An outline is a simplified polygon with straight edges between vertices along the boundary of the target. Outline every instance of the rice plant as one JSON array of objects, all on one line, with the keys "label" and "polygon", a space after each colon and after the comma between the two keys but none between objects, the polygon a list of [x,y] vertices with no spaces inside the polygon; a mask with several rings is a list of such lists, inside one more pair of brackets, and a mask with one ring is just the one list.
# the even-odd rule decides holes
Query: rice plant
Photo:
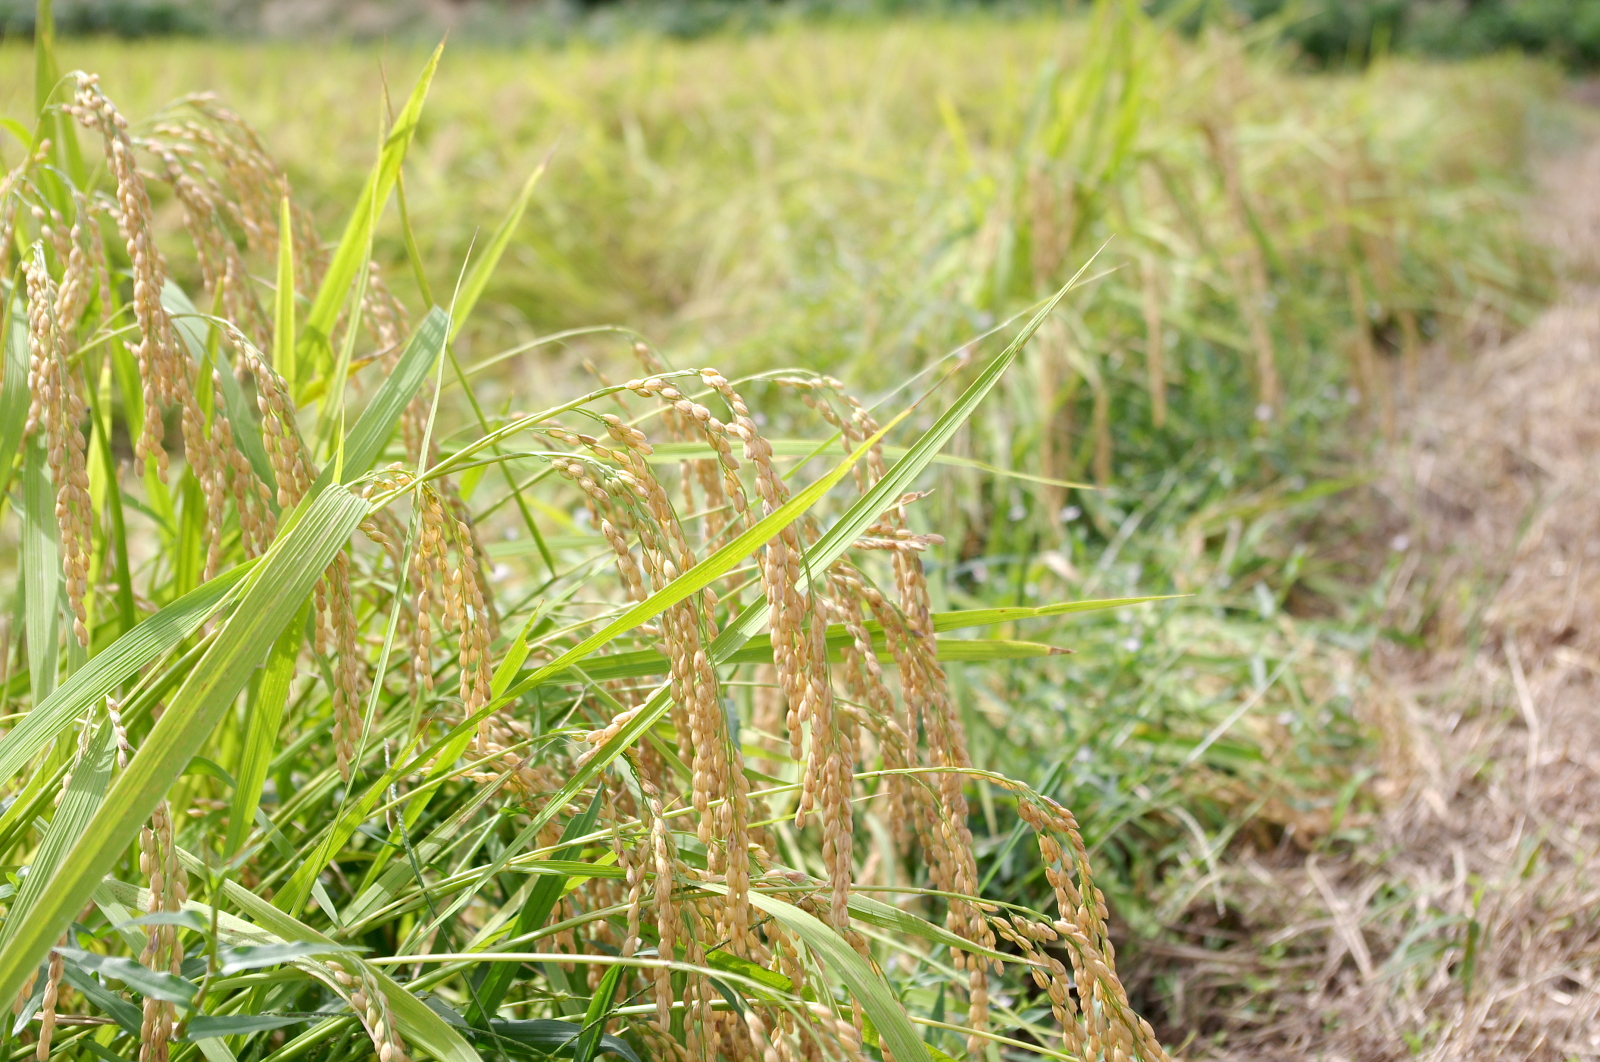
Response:
[{"label": "rice plant", "polygon": [[[1130,603],[1130,599],[934,612],[920,555],[940,537],[912,530],[920,477],[1072,292],[1062,285],[917,433],[824,374],[799,368],[734,379],[712,367],[675,368],[642,336],[629,337],[638,375],[544,407],[537,393],[487,408],[453,347],[509,243],[537,176],[448,290],[413,322],[372,258],[378,219],[397,190],[439,53],[386,127],[379,154],[336,242],[325,243],[259,134],[212,97],[192,97],[133,122],[91,73],[57,71],[45,5],[37,45],[36,125],[8,127],[28,148],[0,186],[0,259],[6,275],[0,450],[23,576],[4,689],[12,726],[0,739],[0,861],[11,867],[0,937],[0,997],[14,1002],[0,1057],[188,1059],[592,1057],[789,1060],[989,1056],[1002,1047],[1070,1059],[1166,1059],[1120,983],[1104,905],[1073,812],[1025,785],[974,768],[944,665],[1052,655],[1047,644],[940,634]],[[1032,834],[1049,883],[1049,909],[983,899],[969,825],[968,786],[978,776],[1000,791]],[[480,532],[495,519],[525,536],[542,566],[533,581],[500,578]],[[176,282],[151,205],[155,186],[177,206],[201,282]],[[814,425],[809,450],[773,444],[762,409],[794,406]],[[539,515],[577,513],[572,536],[545,536]]]}]

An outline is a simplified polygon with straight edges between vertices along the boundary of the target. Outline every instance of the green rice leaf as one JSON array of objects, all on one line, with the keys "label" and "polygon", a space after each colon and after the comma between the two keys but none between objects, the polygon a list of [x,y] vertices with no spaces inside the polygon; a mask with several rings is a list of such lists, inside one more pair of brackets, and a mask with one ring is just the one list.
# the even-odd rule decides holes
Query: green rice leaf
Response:
[{"label": "green rice leaf", "polygon": [[64,958],[63,967],[63,980],[83,994],[92,1004],[114,1020],[125,1033],[136,1038],[140,1035],[142,1020],[141,1008],[125,1000],[110,991],[97,979],[75,962]]},{"label": "green rice leaf", "polygon": [[896,418],[824,476],[809,485],[782,506],[671,582],[514,686],[490,707],[497,707],[585,658],[618,635],[648,621],[668,608],[684,600],[727,573],[819,502],[849,471],[901,418]]},{"label": "green rice leaf", "polygon": [[[671,702],[669,686],[663,685],[656,690],[634,716],[610,739],[595,750],[508,845],[496,859],[482,868],[475,868],[473,882],[465,895],[439,913],[427,928],[430,933],[463,906],[477,889],[505,869],[515,857],[533,841],[544,827],[625,750],[635,743],[666,714]],[[470,720],[456,729],[473,725]]]},{"label": "green rice leaf", "polygon": [[607,1017],[611,1009],[623,968],[619,966],[612,966],[604,975],[591,998],[585,1014],[583,1029],[575,1045],[573,1055],[574,1062],[591,1062],[600,1046]]},{"label": "green rice leaf", "polygon": [[194,983],[176,975],[155,971],[132,959],[105,955],[69,947],[57,947],[63,956],[72,960],[81,968],[121,982],[131,990],[145,996],[176,1003],[186,1007],[194,1004],[197,987]]},{"label": "green rice leaf", "polygon": [[[912,484],[1000,380],[1026,344],[1088,269],[1088,263],[1032,317],[1004,350],[992,360],[964,393],[850,509],[807,551],[802,580],[810,578],[804,573],[824,571],[853,544],[860,534],[910,488]],[[744,609],[714,640],[710,654],[716,660],[724,659],[767,624],[771,606],[764,597]],[[864,442],[856,453],[869,449],[878,439]]]},{"label": "green rice leaf", "polygon": [[1010,963],[1018,962],[1018,956],[1005,954],[976,944],[944,928],[900,909],[867,896],[856,894],[848,899],[848,908],[852,916],[866,923],[903,936],[915,936],[933,943],[974,955]]},{"label": "green rice leaf", "polygon": [[442,42],[429,58],[409,98],[385,140],[378,159],[365,184],[308,314],[296,354],[297,364],[308,369],[308,377],[332,363],[334,355],[331,341],[333,330],[345,306],[358,269],[366,267],[368,249],[378,217],[387,202],[420,119],[422,108],[444,47]]},{"label": "green rice leaf", "polygon": [[[1004,468],[985,462],[957,455],[939,454],[934,459],[934,464],[970,469],[990,475],[1067,488],[1096,489],[1092,484],[1041,476],[1017,470]],[[669,441],[652,444],[653,453],[645,459],[652,464],[672,465],[687,459],[713,459],[716,455],[709,443]],[[768,441],[775,457],[809,457],[825,455],[836,456],[845,452],[842,442],[836,438],[820,447],[814,440],[796,439],[777,439]],[[899,459],[909,451],[905,447],[883,446],[885,457]]]},{"label": "green rice leaf", "polygon": [[[534,884],[527,901],[519,911],[510,935],[517,938],[542,926],[561,897],[567,879],[563,876],[543,875]],[[516,974],[516,967],[506,964],[496,964],[488,972],[476,996],[471,1014],[474,1024],[481,1025],[496,1014],[502,1001]],[[600,809],[601,794],[597,793],[587,810],[569,821],[563,829],[562,841],[572,841],[592,831]],[[574,860],[582,849],[569,846],[558,850],[557,859]]]},{"label": "green rice leaf", "polygon": [[55,494],[46,474],[46,456],[41,433],[27,442],[24,454],[22,523],[22,558],[24,570],[25,616],[30,680],[34,705],[43,702],[56,689],[59,649],[58,604],[62,581],[56,542]]},{"label": "green rice leaf", "polygon": [[280,202],[279,217],[279,241],[274,309],[274,321],[272,365],[284,382],[291,395],[297,393],[297,360],[294,343],[295,331],[295,286],[292,217],[288,198],[284,197]]},{"label": "green rice leaf", "polygon": [[[364,475],[380,457],[405,409],[434,368],[441,353],[450,324],[450,316],[435,306],[417,328],[393,371],[388,374],[344,441],[344,457],[338,481],[349,483]],[[331,462],[322,469],[309,492],[313,495],[335,479],[335,466]]]},{"label": "green rice leaf", "polygon": [[[442,1062],[482,1062],[476,1052],[434,1012],[377,967],[363,965],[365,972],[378,983],[402,1033],[408,1041]],[[310,942],[338,947],[333,941],[232,881],[225,881],[224,897],[258,925],[248,927],[257,932],[263,929],[282,942]],[[198,869],[198,861],[189,856],[190,870]]]},{"label": "green rice leaf", "polygon": [[181,774],[234,700],[269,647],[309,595],[315,582],[366,514],[367,504],[341,487],[329,487],[274,546],[251,573],[238,605],[183,683],[100,808],[49,880],[34,914],[0,950],[0,998],[10,998],[91,896],[176,778]]},{"label": "green rice leaf", "polygon": [[[936,643],[937,658],[947,662],[984,662],[1060,655],[1069,651],[1039,643],[999,639],[939,639]],[[593,681],[606,681],[666,673],[671,665],[665,656],[652,648],[592,658],[583,665],[583,674]],[[774,660],[769,635],[760,635],[719,663],[732,665],[770,663]],[[853,636],[839,624],[827,632],[830,660],[839,661],[841,649],[853,644]],[[555,683],[582,681],[571,669],[552,678]],[[881,637],[872,639],[881,647]]]},{"label": "green rice leaf", "polygon": [[109,723],[99,726],[87,746],[71,766],[70,779],[54,816],[29,866],[0,934],[1,948],[27,920],[50,878],[71,845],[81,833],[104,799],[114,759],[114,747]]},{"label": "green rice leaf", "polygon": [[[845,985],[853,999],[859,1003],[881,1038],[899,1062],[928,1062],[929,1057],[925,1047],[890,988],[836,931],[820,920],[788,902],[758,891],[750,891],[751,905],[771,916],[799,938]],[[703,881],[699,888],[725,895],[727,887]]]},{"label": "green rice leaf", "polygon": [[[230,370],[225,344],[219,344],[217,355],[221,362],[217,376],[220,381],[223,401],[234,439],[255,473],[269,489],[268,506],[276,513],[276,476],[265,448],[256,418],[254,403],[247,399],[239,383]],[[169,280],[162,290],[162,303],[174,317],[174,324],[196,362],[202,362],[207,351],[206,326],[191,299],[175,282]]]},{"label": "green rice leaf", "polygon": [[[387,904],[407,883],[416,880],[409,858],[387,868],[347,906],[343,914],[343,921],[347,928],[353,928]],[[475,796],[413,847],[413,855],[417,864],[423,866],[431,864],[460,840],[465,826],[485,805],[495,792],[493,787],[483,786]],[[386,787],[373,787],[357,806],[370,809],[372,796]]]},{"label": "green rice leaf", "polygon": [[277,965],[308,957],[352,953],[358,950],[346,946],[311,941],[306,942],[245,946],[220,949],[218,956],[221,974],[227,974]]},{"label": "green rice leaf", "polygon": [[[339,951],[340,945],[281,911],[232,880],[223,880],[223,898],[254,921],[191,900],[184,907],[199,914],[208,924],[215,918],[222,941],[240,945],[272,945],[303,941],[320,945],[327,951]],[[437,1015],[378,968],[363,965],[365,972],[379,984],[406,1040],[441,1062],[482,1062],[476,1052]],[[110,877],[104,879],[96,893],[97,902],[112,902],[129,907],[145,907],[148,903],[148,891]],[[180,861],[191,874],[205,872],[205,866],[198,858],[180,848],[178,852]]]},{"label": "green rice leaf", "polygon": [[788,977],[721,949],[711,949],[706,952],[705,964],[712,968],[739,975],[744,978],[786,992],[793,988],[793,983]]},{"label": "green rice leaf", "polygon": [[186,910],[177,911],[158,911],[117,923],[116,928],[119,932],[135,928],[163,925],[171,925],[183,927],[201,933],[209,932],[210,927],[195,912]]},{"label": "green rice leaf", "polygon": [[[497,1038],[503,1038],[534,1049],[544,1055],[561,1058],[571,1057],[584,1027],[573,1022],[556,1019],[526,1019],[522,1020],[496,1020],[491,1023],[490,1033]],[[599,1036],[595,1046],[597,1052],[614,1054],[629,1062],[640,1062],[639,1057],[626,1042],[612,1035]],[[479,1032],[478,1037],[486,1037],[491,1034]]]},{"label": "green rice leaf", "polygon": [[230,857],[238,851],[254,822],[270,764],[275,749],[302,639],[305,610],[285,627],[274,645],[249,697],[244,725],[244,747],[239,761],[238,782],[235,788],[224,852]]},{"label": "green rice leaf", "polygon": [[71,674],[56,691],[39,703],[0,740],[0,783],[8,782],[67,727],[145,667],[188,637],[235,591],[241,581],[256,565],[249,561],[214,578],[140,623],[90,660],[88,664]]},{"label": "green rice leaf", "polygon": [[1026,606],[992,608],[933,614],[933,629],[938,632],[1062,615],[1128,607],[1154,601],[1172,600],[1189,595],[1158,595],[1152,596],[1087,600],[1030,607]]},{"label": "green rice leaf", "polygon": [[185,1039],[192,1041],[235,1035],[247,1035],[259,1032],[274,1030],[316,1019],[320,1020],[324,1015],[277,1016],[273,1015],[227,1015],[221,1016],[197,1015],[189,1020]]},{"label": "green rice leaf", "polygon": [[22,124],[15,119],[5,118],[0,118],[0,129],[4,129],[16,139],[25,151],[31,150],[33,145],[32,133]]},{"label": "green rice leaf", "polygon": [[8,494],[15,455],[19,454],[30,397],[27,385],[29,359],[26,321],[22,300],[14,299],[6,302],[4,312],[0,317],[0,341],[3,345],[3,375],[0,379],[0,463],[0,495]]},{"label": "green rice leaf", "polygon": [[547,168],[549,157],[545,157],[528,177],[514,202],[489,242],[483,254],[467,273],[453,302],[454,323],[450,331],[450,339],[454,340],[482,294],[523,217],[537,183]]}]

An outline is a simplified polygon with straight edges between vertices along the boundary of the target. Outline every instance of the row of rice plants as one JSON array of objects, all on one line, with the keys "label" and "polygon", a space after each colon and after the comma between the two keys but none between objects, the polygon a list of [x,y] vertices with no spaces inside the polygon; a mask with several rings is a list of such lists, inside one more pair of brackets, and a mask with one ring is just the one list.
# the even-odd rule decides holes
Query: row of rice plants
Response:
[{"label": "row of rice plants", "polygon": [[[40,78],[43,157],[15,168],[10,385],[39,348],[37,411],[19,413],[13,555],[26,573],[8,665],[8,705],[46,705],[0,741],[17,794],[0,826],[21,886],[0,952],[25,977],[76,914],[84,931],[34,977],[23,1010],[105,1020],[53,1039],[154,1053],[228,1050],[243,1058],[414,1050],[830,1054],[976,1050],[986,1044],[1160,1057],[1119,987],[1088,860],[1142,934],[1181,909],[1196,872],[1238,829],[1337,826],[1354,730],[1349,640],[1284,614],[1293,597],[1328,596],[1329,559],[1273,538],[1323,495],[1356,389],[1379,425],[1417,343],[1519,313],[1531,273],[1498,180],[1514,170],[1540,81],[1528,68],[1381,68],[1359,78],[1299,81],[1229,37],[1185,43],[1123,4],[1102,3],[1089,24],[928,23],[606,52],[449,58],[426,112],[409,103],[386,125],[379,167],[357,183],[366,116],[348,103],[369,56],[335,53],[312,71],[279,52],[266,94],[236,92],[264,133],[211,100],[189,100],[111,135],[102,168],[59,107],[98,105],[94,87]],[[78,57],[137,94],[237,78],[228,53],[188,45]],[[1065,628],[1048,600],[1115,596],[1111,621]],[[155,909],[130,947],[147,972],[102,957],[136,906]],[[1198,590],[1201,607],[1137,603],[1140,593]],[[1010,624],[985,641],[935,639],[966,624]],[[67,611],[52,611],[49,551],[58,550]],[[832,504],[821,486],[851,476],[862,499]],[[314,219],[350,215],[342,239],[325,246]],[[148,818],[143,866],[126,846]]]}]

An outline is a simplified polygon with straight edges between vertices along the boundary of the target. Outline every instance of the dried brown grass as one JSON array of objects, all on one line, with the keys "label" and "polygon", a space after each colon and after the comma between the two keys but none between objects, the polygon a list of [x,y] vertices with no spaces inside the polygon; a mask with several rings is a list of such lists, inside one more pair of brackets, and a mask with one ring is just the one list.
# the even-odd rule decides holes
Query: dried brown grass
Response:
[{"label": "dried brown grass", "polygon": [[1376,772],[1359,799],[1376,810],[1346,819],[1347,831],[1311,845],[1239,850],[1221,872],[1227,910],[1195,904],[1184,925],[1199,943],[1146,948],[1143,974],[1162,968],[1169,975],[1167,1029],[1194,1036],[1179,1055],[1224,1059],[1303,1058],[1373,1062],[1380,1060],[1600,1060],[1600,549],[1600,507],[1594,470],[1600,448],[1600,154],[1600,144],[1546,164],[1538,223],[1565,264],[1569,282],[1561,300],[1523,334],[1467,360],[1436,348],[1404,420],[1407,435],[1379,457],[1375,539],[1402,553],[1384,600],[1383,627],[1420,634],[1416,649],[1381,640],[1371,656],[1367,722],[1379,737]]}]

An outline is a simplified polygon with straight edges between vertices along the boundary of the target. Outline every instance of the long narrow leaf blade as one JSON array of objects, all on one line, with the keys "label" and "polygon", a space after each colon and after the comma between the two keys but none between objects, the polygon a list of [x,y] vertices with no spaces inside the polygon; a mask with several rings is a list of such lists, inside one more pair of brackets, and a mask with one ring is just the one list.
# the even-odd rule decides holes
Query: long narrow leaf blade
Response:
[{"label": "long narrow leaf blade", "polygon": [[274,305],[273,367],[283,379],[291,394],[295,393],[298,373],[294,339],[296,327],[295,318],[295,286],[292,218],[288,200],[286,196],[280,203],[279,222],[279,245],[276,281],[277,287]]},{"label": "long narrow leaf blade", "polygon": [[23,528],[22,559],[24,568],[25,622],[33,703],[37,704],[46,699],[56,687],[58,660],[58,624],[61,575],[56,542],[55,497],[46,472],[46,458],[42,436],[37,435],[26,444],[23,475]]},{"label": "long narrow leaf blade", "polygon": [[[269,489],[268,505],[277,513],[276,476],[255,419],[254,403],[247,400],[239,383],[227,366],[227,344],[221,344],[218,350],[219,360],[223,362],[217,374],[221,387],[223,400],[234,439],[255,473]],[[162,290],[162,303],[174,317],[174,324],[194,360],[201,361],[206,351],[206,326],[191,299],[175,282],[169,280]]]},{"label": "long narrow leaf blade", "polygon": [[467,274],[453,303],[455,321],[449,336],[453,341],[482,294],[525,213],[535,187],[548,166],[548,156],[543,159],[529,176],[512,206],[489,242],[484,252]]},{"label": "long narrow leaf blade", "polygon": [[37,705],[0,740],[0,785],[11,781],[23,767],[69,725],[123,683],[193,633],[211,615],[253,567],[253,561],[222,574],[159,611],[122,636],[72,675],[52,694]]},{"label": "long narrow leaf blade", "polygon": [[3,344],[4,370],[0,382],[0,463],[0,495],[8,491],[14,456],[19,452],[29,403],[27,334],[25,318],[21,300],[10,300],[4,314],[4,333],[0,340]]},{"label": "long narrow leaf blade", "polygon": [[254,820],[277,739],[300,647],[302,620],[298,616],[287,625],[270,652],[251,700],[244,727],[244,740],[224,850],[230,858],[242,844]]},{"label": "long narrow leaf blade", "polygon": [[[959,398],[876,483],[807,551],[803,572],[824,572],[849,546],[904,493],[996,385],[1029,340],[1087,269],[1087,264],[1045,304]],[[724,658],[767,623],[771,607],[764,597],[746,608],[713,642],[711,656],[719,660]],[[861,449],[869,448],[875,440],[864,443]]]},{"label": "long narrow leaf blade", "polygon": [[79,836],[103,801],[110,776],[114,750],[110,725],[101,725],[73,766],[68,784],[48,829],[30,864],[16,899],[10,907],[4,929],[0,934],[0,947],[14,935],[17,928],[25,923],[43,891],[46,882],[59,865],[68,848]]},{"label": "long narrow leaf blade", "polygon": [[[450,315],[438,308],[433,308],[417,328],[393,371],[387,375],[345,440],[340,482],[349,483],[366,473],[381,455],[405,409],[434,368],[440,355],[450,323]],[[331,462],[324,467],[311,488],[312,495],[334,480],[335,468]]]},{"label": "long narrow leaf blade", "polygon": [[[928,1062],[928,1052],[889,987],[836,931],[812,915],[785,901],[758,891],[751,891],[748,896],[752,905],[772,917],[793,933],[837,975],[860,1005],[895,1059],[905,1062]],[[702,883],[701,888],[726,895],[726,887],[712,883]]]},{"label": "long narrow leaf blade", "polygon": [[264,558],[234,611],[144,741],[127,769],[118,778],[102,806],[49,880],[34,914],[0,950],[0,998],[11,998],[97,887],[234,700],[265,652],[313,589],[313,585],[368,511],[366,503],[340,487],[328,488]]},{"label": "long narrow leaf blade", "polygon": [[[947,662],[980,662],[1042,657],[1063,654],[1066,650],[1040,643],[1002,639],[940,639],[935,642],[937,659]],[[583,675],[594,681],[608,681],[666,673],[671,668],[667,657],[654,650],[647,649],[595,658],[583,665]],[[720,664],[761,664],[774,662],[769,636],[759,636],[759,645],[754,638]],[[827,637],[831,660],[838,661],[842,647],[852,644],[853,637],[847,632],[830,630]],[[556,683],[579,681],[578,675],[570,670],[552,677]]]},{"label": "long narrow leaf blade", "polygon": [[424,102],[443,50],[442,42],[427,62],[405,106],[397,117],[363,189],[307,316],[297,352],[297,362],[303,366],[320,367],[333,361],[332,337],[334,328],[347,301],[357,270],[365,267],[367,250],[377,220],[392,191],[406,153],[417,128]]},{"label": "long narrow leaf blade", "polygon": [[896,418],[829,472],[795,495],[782,506],[667,585],[514,686],[499,700],[508,701],[569,666],[580,661],[617,636],[642,624],[721,577],[813,507],[843,478],[860,458],[898,422]]}]

